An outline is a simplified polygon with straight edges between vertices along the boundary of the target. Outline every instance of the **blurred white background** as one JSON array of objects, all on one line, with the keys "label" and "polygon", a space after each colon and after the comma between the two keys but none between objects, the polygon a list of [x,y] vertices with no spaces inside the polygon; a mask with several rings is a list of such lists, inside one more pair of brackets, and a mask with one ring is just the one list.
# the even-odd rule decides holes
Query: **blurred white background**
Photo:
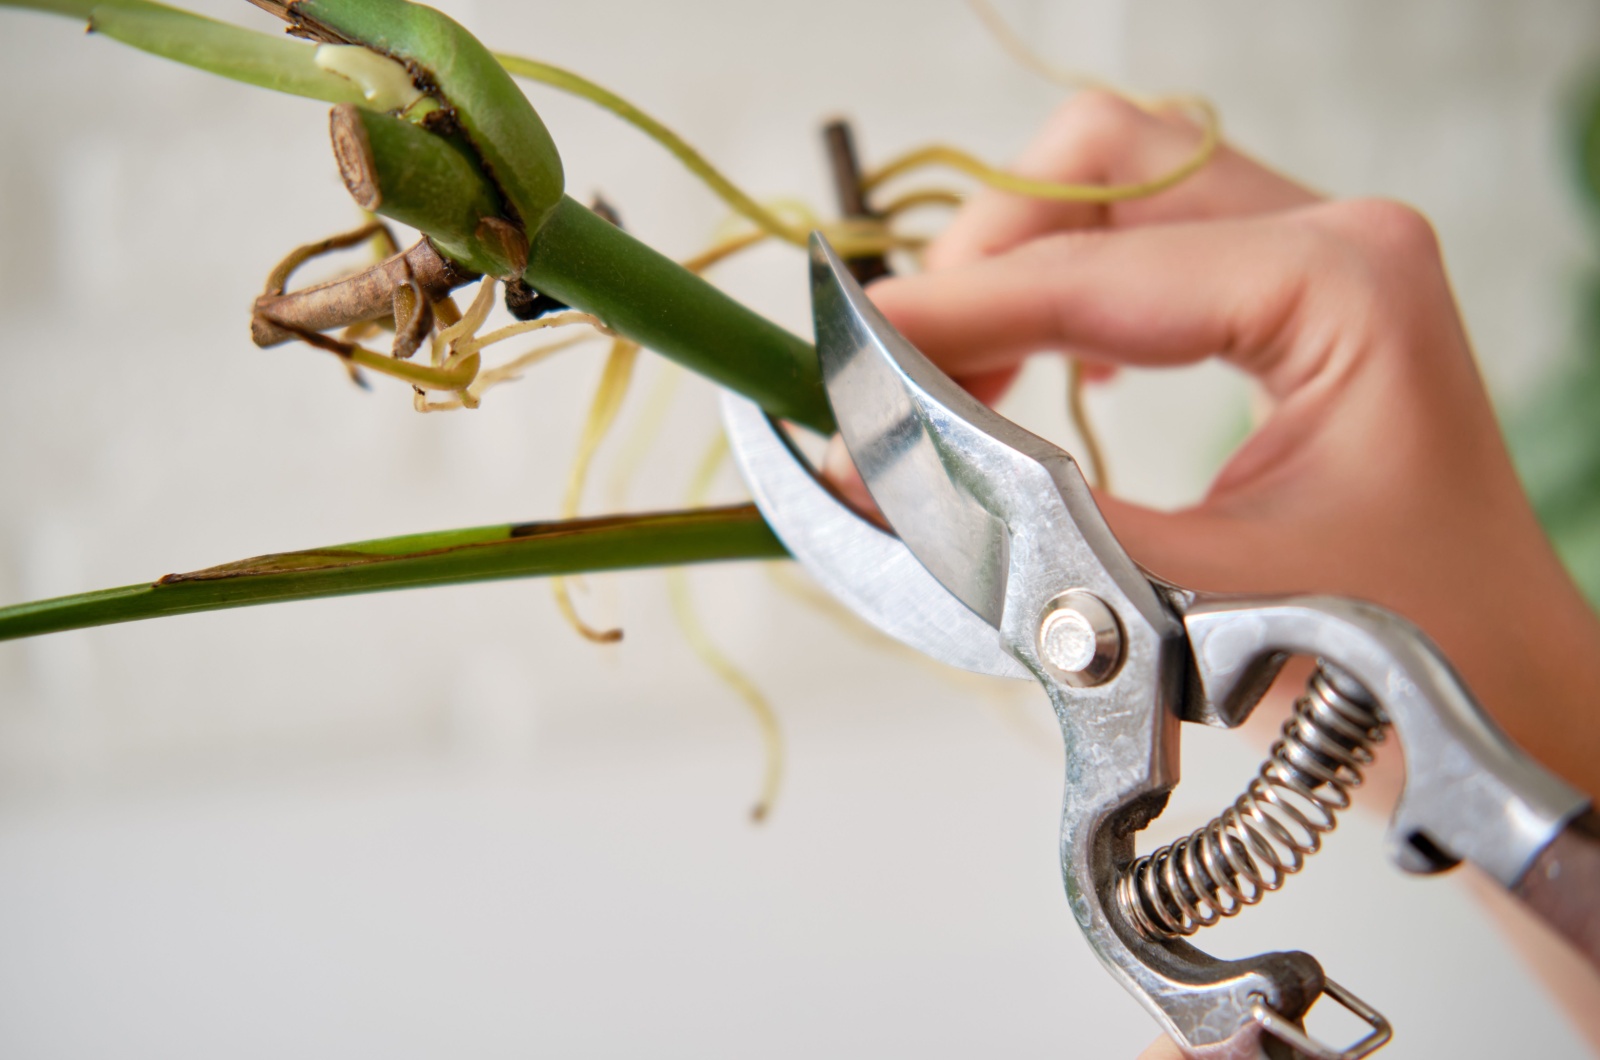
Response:
[{"label": "blurred white background", "polygon": [[[788,739],[788,783],[768,824],[747,822],[762,767],[756,729],[739,704],[683,647],[658,572],[594,579],[579,607],[628,631],[613,649],[582,643],[559,619],[543,583],[506,583],[191,616],[0,645],[0,1054],[8,1057],[867,1056],[1131,1057],[1155,1032],[1076,937],[1055,866],[1060,754],[1042,697],[1026,687],[991,687],[862,642],[744,565],[695,572],[692,583],[711,632],[774,699]],[[0,12],[0,350],[0,602],[135,582],[268,551],[554,514],[602,346],[555,360],[470,413],[417,417],[401,385],[356,391],[326,354],[249,346],[246,311],[268,268],[291,247],[356,220],[326,148],[324,107],[225,82],[81,34],[71,21]],[[1556,105],[1597,53],[1600,5],[1569,0],[1313,3],[996,0],[1011,22],[1050,59],[1138,88],[1209,94],[1237,144],[1330,193],[1403,197],[1435,218],[1486,373],[1505,401],[1516,401],[1560,350],[1570,314],[1564,282],[1585,247],[1562,176]],[[961,2],[475,2],[443,4],[493,46],[567,65],[615,89],[676,128],[755,195],[830,200],[816,129],[827,115],[850,114],[868,163],[927,140],[954,141],[998,162],[1018,150],[1059,97],[1000,51]],[[1381,820],[1355,818],[1288,890],[1204,940],[1218,954],[1302,947],[1397,1024],[1389,1056],[1585,1056],[1584,1048],[1457,881],[1403,879],[1381,856]],[[1196,498],[1245,415],[1243,389],[1221,369],[1126,378],[1091,399],[1123,492],[1162,505]],[[593,107],[531,88],[563,152],[572,194],[603,190],[640,237],[674,255],[700,248],[726,212],[655,146]],[[629,500],[637,508],[676,506],[715,422],[710,391],[691,382]],[[1260,752],[1224,735],[1187,733],[1186,783],[1158,834],[1189,828],[1238,793]],[[775,247],[721,272],[719,282],[799,332],[808,326],[802,258]],[[1040,364],[1009,412],[1060,438],[1060,367]],[[269,30],[277,24],[245,4],[212,0],[205,12]]]}]

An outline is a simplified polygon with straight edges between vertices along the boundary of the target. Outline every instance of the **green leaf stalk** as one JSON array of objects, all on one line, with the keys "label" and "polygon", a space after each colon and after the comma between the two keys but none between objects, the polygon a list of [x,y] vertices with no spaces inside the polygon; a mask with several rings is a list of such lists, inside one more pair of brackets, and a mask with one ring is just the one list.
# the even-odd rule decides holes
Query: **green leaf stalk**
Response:
[{"label": "green leaf stalk", "polygon": [[731,560],[783,558],[786,552],[752,505],[725,508],[502,525],[411,535],[258,557],[139,584],[0,608],[0,640],[158,617],[270,603],[511,578],[536,577]]}]

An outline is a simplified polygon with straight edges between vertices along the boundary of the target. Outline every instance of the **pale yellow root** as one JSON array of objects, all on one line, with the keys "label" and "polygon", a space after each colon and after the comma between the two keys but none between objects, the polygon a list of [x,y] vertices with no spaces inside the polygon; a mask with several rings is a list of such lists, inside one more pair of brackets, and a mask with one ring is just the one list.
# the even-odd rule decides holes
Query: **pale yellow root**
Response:
[{"label": "pale yellow root", "polygon": [[675,132],[618,95],[571,71],[532,59],[497,53],[495,59],[512,75],[534,80],[587,100],[613,113],[661,145],[736,213],[767,235],[803,248],[812,229],[830,230],[830,240],[845,257],[880,252],[897,246],[899,242],[880,222],[864,222],[852,225],[826,226],[819,224],[809,210],[802,210],[797,221],[784,216],[785,211],[759,202],[735,185]]},{"label": "pale yellow root", "polygon": [[616,512],[627,509],[629,491],[638,471],[659,437],[678,389],[684,377],[684,370],[673,362],[657,359],[660,371],[628,436],[616,458],[607,491],[609,507]]},{"label": "pale yellow root", "polygon": [[[924,241],[923,237],[899,235],[890,230],[888,215],[863,218],[848,218],[829,221],[823,220],[802,201],[790,199],[773,199],[762,204],[773,213],[789,217],[796,228],[807,232],[820,230],[838,253],[848,258],[883,253],[898,249],[917,249]],[[760,230],[739,232],[735,226],[740,218],[734,214],[718,230],[719,239],[710,249],[679,263],[691,271],[700,272],[734,254],[772,237],[770,233]]]},{"label": "pale yellow root", "polygon": [[1067,361],[1067,400],[1069,417],[1075,430],[1083,444],[1083,463],[1087,471],[1090,484],[1101,490],[1109,491],[1111,487],[1101,442],[1089,418],[1084,400],[1084,382],[1082,364],[1077,357],[1069,357]]},{"label": "pale yellow root", "polygon": [[440,330],[438,334],[440,346],[449,349],[459,340],[475,334],[482,327],[493,307],[497,284],[493,279],[486,279],[481,282],[477,293],[465,314],[456,322]]},{"label": "pale yellow root", "polygon": [[295,271],[310,261],[334,251],[350,248],[370,240],[378,247],[395,245],[392,234],[385,223],[373,214],[363,213],[366,219],[363,225],[353,230],[337,234],[320,241],[295,248],[278,263],[269,274],[265,286],[266,293],[283,294]]},{"label": "pale yellow root", "polygon": [[721,240],[693,257],[683,260],[680,264],[690,272],[701,273],[718,263],[742,251],[750,248],[770,238],[769,232],[755,230]]},{"label": "pale yellow root", "polygon": [[1145,97],[1122,91],[1097,78],[1057,67],[1035,52],[1024,39],[1011,28],[989,0],[967,0],[970,7],[1001,46],[1019,63],[1052,83],[1071,90],[1093,89],[1112,93],[1148,110],[1177,106],[1191,110],[1200,120],[1203,140],[1192,156],[1168,173],[1150,181],[1110,186],[1066,184],[1028,179],[990,166],[961,149],[937,144],[913,150],[868,174],[862,183],[868,191],[908,171],[932,165],[946,166],[968,174],[987,186],[1027,196],[1064,201],[1107,203],[1149,196],[1173,186],[1205,166],[1220,144],[1220,122],[1212,104],[1198,96]]},{"label": "pale yellow root", "polygon": [[782,783],[784,752],[781,728],[768,700],[752,680],[734,665],[714,642],[701,624],[693,602],[686,573],[682,568],[673,568],[667,575],[669,593],[675,616],[681,632],[691,649],[708,669],[712,670],[730,689],[744,701],[760,728],[765,754],[765,768],[761,791],[750,812],[753,821],[762,822],[768,817],[776,801]]},{"label": "pale yellow root", "polygon": [[[769,815],[781,787],[784,764],[784,744],[780,724],[770,702],[752,680],[734,665],[715,643],[703,626],[694,605],[685,568],[674,568],[668,572],[669,595],[680,630],[691,648],[704,664],[744,701],[759,727],[765,753],[765,769],[761,792],[751,810],[752,821],[761,822]],[[689,505],[696,506],[702,504],[718,469],[727,455],[727,440],[719,433],[695,472],[689,493]]]},{"label": "pale yellow root", "polygon": [[523,371],[557,353],[601,337],[598,333],[590,332],[571,336],[532,349],[495,368],[481,370],[477,377],[464,393],[456,398],[442,401],[428,401],[420,393],[414,404],[418,412],[448,411],[465,407],[476,408],[485,392],[497,386],[520,380]]},{"label": "pale yellow root", "polygon": [[[620,338],[614,342],[584,428],[570,475],[562,511],[563,517],[575,516],[594,455],[613,425],[633,376],[639,345]],[[636,431],[627,460],[614,487],[613,510],[621,510],[628,478],[641,462],[667,411],[666,399],[651,404],[642,431]],[[681,264],[696,274],[770,237],[768,232],[756,230],[722,240]],[[614,642],[622,638],[621,629],[598,630],[582,620],[573,603],[569,579],[555,578],[552,585],[558,608],[569,623],[585,638],[602,643]],[[674,385],[679,375],[674,365],[665,381]]]},{"label": "pale yellow root", "polygon": [[[684,373],[682,368],[670,361],[660,360],[660,373],[628,438],[617,457],[608,487],[608,498],[611,509],[619,511],[626,508],[629,489],[640,467],[659,437]],[[699,275],[719,263],[770,238],[770,232],[755,230],[721,238],[705,250],[679,263]]]},{"label": "pale yellow root", "polygon": [[[809,231],[822,225],[790,222],[737,187],[672,130],[621,97],[571,71],[527,58],[497,53],[496,60],[513,75],[538,81],[588,100],[612,112],[660,144],[737,213],[769,235],[803,247]],[[1108,186],[1068,185],[1027,179],[990,166],[962,150],[938,144],[912,152],[869,175],[863,185],[868,190],[911,169],[937,164],[957,169],[990,186],[1030,196],[1091,202],[1110,202],[1152,194],[1184,179],[1208,161],[1219,139],[1215,112],[1202,100],[1184,100],[1202,115],[1205,136],[1196,155],[1172,172],[1156,180],[1132,185]],[[824,226],[840,253],[847,257],[881,252],[904,244],[882,221]],[[1053,80],[1062,81],[1063,76],[1030,51],[990,6],[974,0],[975,9],[996,36],[1018,59]],[[1073,87],[1102,86],[1088,78],[1065,78]]]},{"label": "pale yellow root", "polygon": [[968,4],[999,44],[1020,64],[1047,80],[1069,90],[1095,89],[1112,90],[1108,84],[1093,76],[1055,66],[1038,54],[1016,33],[988,0],[968,0]]},{"label": "pale yellow root", "polygon": [[663,146],[691,172],[735,211],[769,234],[794,244],[804,246],[808,230],[790,224],[762,206],[736,186],[677,134],[621,97],[573,72],[534,60],[505,54],[496,54],[495,58],[507,71],[516,76],[538,81],[585,99],[612,112]]},{"label": "pale yellow root", "polygon": [[885,220],[891,220],[903,213],[916,209],[932,206],[959,207],[965,200],[960,193],[947,189],[931,188],[914,190],[903,194],[892,200],[879,211]]},{"label": "pale yellow root", "polygon": [[[610,336],[616,335],[600,319],[590,314],[571,310],[544,315],[533,320],[507,325],[485,335],[469,334],[469,337],[457,339],[454,344],[457,356],[477,352],[489,346],[530,332],[552,328],[583,324],[592,327],[599,333]],[[467,323],[467,318],[463,318],[462,324]]]},{"label": "pale yellow root", "polygon": [[[569,475],[566,491],[561,507],[561,518],[571,518],[577,515],[583,490],[594,455],[615,421],[629,387],[640,348],[636,342],[618,338],[613,343],[592,401]],[[572,600],[568,578],[556,576],[551,583],[558,608],[569,623],[585,638],[597,643],[613,643],[621,640],[624,634],[620,628],[600,629],[591,626],[580,617]]]},{"label": "pale yellow root", "polygon": [[[313,345],[329,349],[338,354],[348,370],[363,368],[410,383],[416,390],[440,390],[457,392],[464,404],[474,404],[464,393],[478,375],[481,361],[478,351],[486,342],[464,351],[453,348],[457,339],[472,336],[481,325],[492,307],[494,283],[485,282],[468,313],[460,320],[439,332],[431,344],[432,364],[421,365],[376,352],[354,343],[338,341],[303,331],[299,337]],[[451,352],[441,360],[439,353],[442,347]]]},{"label": "pale yellow root", "polygon": [[904,154],[868,174],[862,182],[869,191],[913,170],[936,165],[960,171],[988,186],[1021,195],[1049,200],[1104,204],[1150,196],[1170,188],[1192,175],[1207,163],[1220,143],[1220,131],[1214,110],[1196,101],[1194,105],[1203,118],[1201,144],[1189,158],[1167,173],[1148,181],[1113,185],[1073,184],[1030,179],[993,167],[965,151],[946,145],[929,145]]},{"label": "pale yellow root", "polygon": [[394,358],[390,355],[377,352],[353,343],[342,343],[341,357],[347,367],[359,367],[409,383],[416,389],[464,392],[478,374],[481,360],[476,353],[463,357],[453,358],[442,366],[420,365]]},{"label": "pale yellow root", "polygon": [[[435,304],[436,317],[442,326],[431,339],[429,365],[421,366],[395,362],[400,368],[375,368],[414,384],[413,408],[422,413],[478,407],[483,393],[492,387],[521,377],[519,372],[533,363],[594,336],[590,333],[538,347],[495,369],[481,369],[481,351],[491,346],[530,332],[584,324],[600,334],[610,334],[600,320],[590,314],[568,311],[503,327],[486,334],[478,334],[493,308],[497,284],[485,278],[467,311],[462,314],[449,297]],[[452,390],[453,397],[442,400],[429,400],[424,390]],[[355,363],[367,365],[365,357],[353,356]]]},{"label": "pale yellow root", "polygon": [[377,337],[387,330],[384,320],[370,320],[346,326],[338,335],[344,342],[358,343],[366,339]]}]

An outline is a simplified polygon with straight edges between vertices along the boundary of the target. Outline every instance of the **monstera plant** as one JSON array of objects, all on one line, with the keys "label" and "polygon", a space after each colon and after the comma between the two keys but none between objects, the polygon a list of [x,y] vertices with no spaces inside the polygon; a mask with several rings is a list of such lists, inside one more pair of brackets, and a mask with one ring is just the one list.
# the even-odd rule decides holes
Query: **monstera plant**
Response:
[{"label": "monstera plant", "polygon": [[[655,117],[577,73],[546,62],[497,53],[440,12],[401,0],[262,0],[260,6],[283,21],[287,34],[259,33],[144,0],[0,0],[0,6],[30,8],[85,25],[98,36],[213,75],[329,104],[332,112],[306,111],[329,134],[330,162],[366,222],[290,251],[288,243],[322,234],[298,231],[284,237],[286,258],[265,272],[259,297],[242,319],[255,343],[335,360],[379,398],[485,418],[506,414],[483,396],[576,342],[593,341],[608,351],[571,478],[580,487],[600,437],[612,423],[642,351],[650,351],[751,398],[802,429],[825,434],[832,426],[810,343],[745,306],[704,278],[716,267],[763,243],[799,246],[818,228],[868,275],[884,258],[912,259],[922,242],[906,218],[960,201],[947,184],[907,185],[905,179],[937,166],[1018,195],[1102,201],[1154,193],[1196,171],[1217,144],[1215,124],[1205,111],[1194,156],[1158,181],[1127,187],[1053,185],[1024,180],[947,147],[917,149],[861,173],[844,142],[834,151],[843,193],[835,215],[745,192]],[[557,511],[522,513],[538,520],[427,532],[262,555],[117,587],[0,608],[0,640],[222,608],[506,578],[564,576],[597,571],[783,556],[783,548],[749,504],[578,518],[575,487]],[[699,253],[674,262],[630,234],[630,203],[579,202],[562,165],[582,155],[582,142],[556,142],[514,78],[573,94],[633,125],[678,159],[724,202],[733,220]],[[1560,414],[1535,414],[1519,448],[1543,513],[1592,593],[1600,593],[1597,538],[1593,401],[1600,391],[1600,362],[1590,355],[1548,399]],[[366,257],[352,273],[305,287],[294,282],[299,269],[336,250]],[[180,377],[194,350],[177,344],[150,372]],[[603,641],[616,634],[578,621],[571,599],[558,588],[558,601],[584,635]],[[214,346],[248,348],[240,329],[207,337]],[[387,222],[418,231],[416,243],[402,247]],[[1593,190],[1597,139],[1591,121],[1586,142]],[[489,317],[502,304],[515,322],[495,327]],[[41,90],[70,70],[36,72]],[[757,809],[770,806],[776,773],[771,772]],[[103,41],[82,44],[85,64]],[[538,344],[506,355],[512,340]],[[243,205],[234,224],[252,223]]]},{"label": "monstera plant", "polygon": [[[616,630],[592,628],[578,617],[563,577],[582,572],[783,556],[782,547],[750,504],[576,519],[577,500],[596,445],[614,420],[641,348],[750,397],[797,427],[826,434],[833,424],[811,344],[739,303],[701,276],[714,266],[765,241],[801,247],[816,228],[861,269],[883,271],[885,255],[916,252],[922,241],[901,222],[914,211],[951,206],[961,197],[947,186],[904,186],[905,176],[938,167],[1019,195],[1100,203],[1151,194],[1187,177],[1205,163],[1219,140],[1210,108],[1194,103],[1204,129],[1192,158],[1153,182],[1122,186],[1061,185],[1021,178],[945,145],[919,148],[863,173],[843,123],[829,132],[843,216],[830,220],[794,202],[763,203],[737,186],[661,122],[593,81],[550,63],[492,52],[459,23],[432,8],[399,0],[256,0],[284,23],[286,35],[262,33],[145,0],[3,0],[8,5],[79,19],[91,33],[218,76],[327,103],[332,163],[367,223],[292,250],[266,277],[249,317],[251,338],[260,348],[296,344],[338,359],[353,380],[411,400],[418,411],[475,410],[488,389],[516,378],[541,359],[581,341],[604,338],[610,348],[562,508],[545,520],[422,533],[264,555],[135,584],[0,608],[0,639],[228,607],[501,578],[554,576],[558,604],[580,633],[597,641],[616,639]],[[729,207],[733,222],[699,254],[674,262],[630,235],[610,205],[583,205],[567,193],[561,152],[514,76],[578,96],[628,122],[673,155]],[[327,253],[375,251],[370,263],[330,280],[296,288],[296,271]],[[690,641],[735,684],[773,731],[761,700],[700,635]],[[547,339],[515,356],[501,356],[509,339]],[[390,222],[417,230],[413,246],[401,248]],[[494,328],[488,318],[501,302],[514,322]]]},{"label": "monstera plant", "polygon": [[[592,328],[611,338],[618,376],[641,345],[758,401],[771,413],[818,432],[833,426],[810,344],[739,304],[698,275],[708,267],[765,239],[803,245],[810,229],[822,227],[846,256],[868,258],[919,245],[892,225],[904,212],[957,199],[945,189],[920,189],[832,224],[791,208],[766,207],[742,192],[664,126],[605,89],[554,65],[490,52],[463,27],[434,9],[400,0],[261,0],[260,6],[285,20],[290,37],[273,37],[143,0],[28,0],[14,4],[84,20],[92,32],[217,75],[334,104],[330,125],[333,154],[346,188],[374,223],[295,250],[270,274],[250,320],[257,345],[302,342],[340,358],[358,381],[377,373],[413,387],[417,408],[475,407],[482,392],[531,360],[490,368],[486,349],[515,336],[560,327]],[[780,547],[748,506],[733,509],[555,526],[505,526],[407,537],[262,557],[142,584],[0,611],[0,636],[8,637],[242,604],[484,578],[779,555]],[[662,143],[722,197],[747,226],[684,263],[672,262],[630,236],[600,209],[590,209],[564,193],[561,154],[512,74],[578,94],[625,118]],[[863,178],[863,192],[925,165],[944,165],[1018,194],[1099,202],[1150,194],[1182,179],[1201,165],[1217,141],[1213,123],[1193,159],[1156,182],[1122,187],[1057,185],[1018,178],[944,146],[911,152]],[[381,261],[350,276],[299,291],[287,287],[295,269],[323,253],[366,243],[379,247]],[[502,285],[506,305],[520,322],[488,333],[482,330]],[[401,252],[383,218],[416,228],[422,239]],[[386,353],[361,343],[381,328],[394,334]],[[476,282],[477,294],[463,310],[450,292]]]}]

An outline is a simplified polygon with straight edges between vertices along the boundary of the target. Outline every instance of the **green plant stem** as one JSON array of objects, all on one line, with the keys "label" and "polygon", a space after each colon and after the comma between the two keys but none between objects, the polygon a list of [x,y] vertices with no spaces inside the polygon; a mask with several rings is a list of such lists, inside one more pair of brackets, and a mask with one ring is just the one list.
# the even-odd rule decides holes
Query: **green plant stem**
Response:
[{"label": "green plant stem", "polygon": [[781,558],[786,552],[752,505],[661,513],[504,525],[412,535],[259,557],[140,584],[0,608],[0,640],[158,617],[295,600],[491,580],[730,560]]},{"label": "green plant stem", "polygon": [[[619,333],[753,399],[772,413],[827,434],[835,428],[813,347],[562,195],[546,210],[543,197],[559,185],[560,171],[538,119],[506,73],[480,45],[454,52],[448,42],[470,39],[460,27],[393,0],[321,0],[304,9],[326,25],[337,21],[341,35],[380,38],[379,49],[425,66],[449,83],[451,105],[478,113],[469,126],[473,149],[497,152],[484,164],[504,166],[490,178],[453,140],[394,117],[363,109],[359,114],[371,148],[358,164],[369,165],[377,212],[426,231],[444,253],[474,271],[500,274],[507,247],[491,238],[505,229],[482,224],[502,209],[501,189],[518,191],[524,220],[544,209],[544,225],[527,229],[532,241],[524,278],[535,288],[599,318]],[[248,31],[143,0],[0,0],[0,6],[25,6],[114,26],[124,42],[235,80],[340,103],[365,104],[353,83],[316,67],[311,46]],[[362,185],[337,141],[340,166],[353,192]],[[262,0],[263,5],[287,15],[286,4]],[[536,164],[525,173],[517,160],[531,156]],[[486,112],[504,106],[504,124]]]},{"label": "green plant stem", "polygon": [[826,434],[836,429],[813,346],[735,301],[709,283],[610,224],[568,196],[557,206],[533,243],[524,277],[532,287],[596,316],[618,332],[720,384],[745,394],[771,413]]},{"label": "green plant stem", "polygon": [[[537,116],[490,55],[457,25],[427,9],[391,0],[308,0],[309,21],[425,70],[461,115],[475,157],[452,135],[437,135],[397,118],[363,109],[344,123],[367,134],[334,146],[348,186],[386,215],[417,226],[469,267],[498,274],[511,247],[497,221],[507,195],[533,238],[523,275],[533,287],[598,317],[618,332],[756,400],[773,413],[826,433],[834,427],[813,348],[560,193],[560,164]],[[783,555],[783,549],[752,506],[731,509],[505,526],[413,536],[263,557],[149,583],[0,608],[0,640],[166,615],[290,600],[481,580]],[[314,49],[141,0],[0,0],[0,6],[22,6],[81,18],[130,45],[236,80],[356,107],[366,101],[354,83],[316,66]],[[291,15],[280,0],[258,0],[264,8]]]},{"label": "green plant stem", "polygon": [[483,163],[490,182],[502,191],[530,240],[562,196],[564,184],[562,164],[556,146],[531,103],[485,46],[460,24],[433,8],[404,0],[252,0],[259,6],[320,37],[330,36],[403,61],[413,72],[421,72],[448,104]]},{"label": "green plant stem", "polygon": [[499,215],[502,201],[466,152],[452,140],[432,134],[404,120],[348,106],[335,107],[330,119],[330,131],[336,158],[348,191],[361,207],[427,233],[441,253],[474,272],[495,275],[504,271],[504,256],[499,246],[487,245],[480,237],[482,219]]},{"label": "green plant stem", "polygon": [[[616,332],[754,400],[771,413],[829,434],[834,425],[813,347],[725,294],[709,283],[564,195],[534,238],[523,277],[534,288],[601,319]],[[495,194],[489,185],[468,180],[464,156],[445,139],[400,119],[365,110],[351,113],[366,132],[362,151],[336,150],[344,181],[363,207],[426,231],[443,252],[475,271],[493,272],[500,253],[486,242],[475,220]]]},{"label": "green plant stem", "polygon": [[[707,282],[562,195],[560,160],[539,117],[494,56],[462,27],[430,8],[400,0],[255,0],[296,25],[367,46],[425,73],[454,111],[479,162],[478,171],[490,197],[507,199],[529,243],[523,278],[531,287],[599,318],[618,333],[750,397],[772,413],[827,433],[834,425],[812,347],[723,294]],[[505,243],[505,226],[487,223],[481,207],[456,207],[451,192],[481,200],[487,193],[459,175],[461,156],[443,152],[444,138],[397,118],[364,110],[353,114],[366,129],[369,151],[357,161],[371,165],[366,173],[351,173],[346,152],[338,153],[348,187],[370,186],[375,193],[362,206],[420,227],[452,257],[459,249],[467,266],[501,277],[516,250]],[[448,179],[420,179],[420,168],[435,161],[452,172]]]}]

